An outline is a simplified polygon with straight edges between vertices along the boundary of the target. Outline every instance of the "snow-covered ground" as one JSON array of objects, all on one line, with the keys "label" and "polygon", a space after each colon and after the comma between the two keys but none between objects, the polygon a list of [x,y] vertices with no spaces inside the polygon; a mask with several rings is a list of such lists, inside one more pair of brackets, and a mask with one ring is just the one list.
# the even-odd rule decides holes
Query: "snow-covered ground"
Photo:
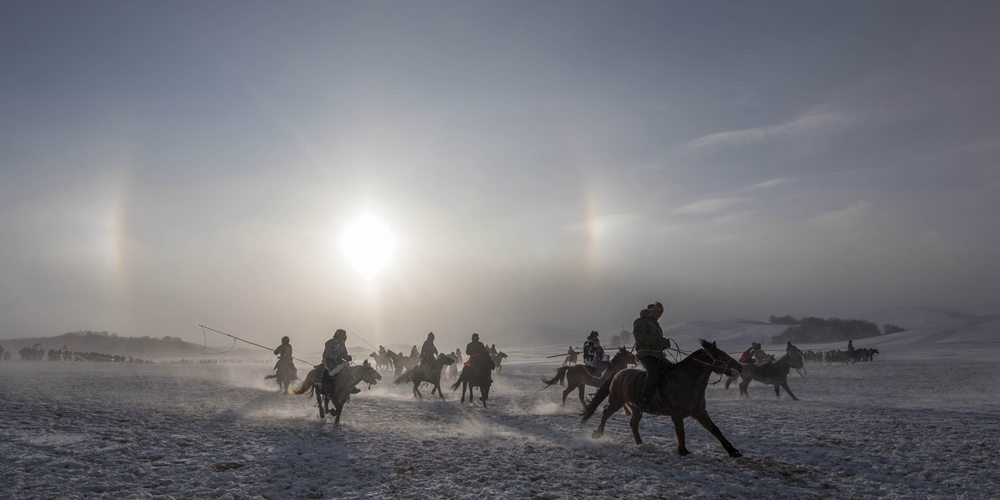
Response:
[{"label": "snow-covered ground", "polygon": [[[589,438],[598,421],[580,427],[578,402],[559,408],[559,386],[540,391],[540,376],[549,376],[561,360],[544,358],[566,347],[505,349],[510,357],[496,376],[489,408],[459,404],[457,394],[446,391],[447,400],[413,400],[409,387],[391,385],[391,374],[347,404],[340,427],[319,419],[311,399],[279,394],[263,378],[270,367],[259,365],[144,365],[25,362],[0,362],[0,498],[111,497],[337,498],[366,497],[419,498],[667,498],[690,497],[715,498],[996,498],[1000,493],[1000,395],[998,367],[1000,344],[996,319],[984,318],[973,326],[944,323],[897,335],[912,336],[874,339],[882,353],[874,363],[809,365],[807,377],[792,376],[789,384],[801,400],[775,399],[771,388],[752,384],[749,400],[739,399],[737,390],[708,386],[708,411],[726,436],[745,456],[730,459],[721,446],[693,421],[686,422],[689,457],[676,456],[672,424],[662,416],[642,419],[643,446],[634,446],[624,414],[613,417],[603,439]],[[714,340],[731,353],[742,351],[750,342],[739,336],[716,335],[705,328],[691,334]],[[689,339],[679,339],[683,348],[694,349]]]}]

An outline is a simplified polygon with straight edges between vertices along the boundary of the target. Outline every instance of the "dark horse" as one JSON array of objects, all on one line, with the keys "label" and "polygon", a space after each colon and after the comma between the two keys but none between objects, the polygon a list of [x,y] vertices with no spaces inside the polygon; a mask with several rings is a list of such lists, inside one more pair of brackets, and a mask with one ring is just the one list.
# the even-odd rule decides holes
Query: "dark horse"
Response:
[{"label": "dark horse", "polygon": [[284,363],[278,365],[276,374],[267,375],[264,380],[275,379],[279,386],[279,390],[287,393],[290,385],[297,379],[297,370],[292,362]]},{"label": "dark horse", "polygon": [[[334,413],[328,406],[332,402],[335,408],[335,424],[339,424],[343,407],[349,399],[351,391],[358,383],[364,382],[374,386],[382,377],[366,359],[362,365],[352,366],[347,367],[334,377],[331,385],[330,380],[324,380],[322,391],[316,392],[317,402],[319,409],[320,418],[325,418],[325,413]],[[319,368],[315,368],[308,373],[304,381],[298,386],[292,390],[292,394],[311,396],[315,391],[315,382]]]},{"label": "dark horse", "polygon": [[481,400],[485,409],[487,406],[486,402],[488,398],[490,388],[492,383],[491,372],[495,366],[490,358],[486,357],[487,361],[477,366],[475,363],[471,363],[474,358],[470,358],[470,365],[464,366],[458,379],[451,387],[453,391],[457,390],[461,385],[462,389],[462,395],[461,402],[465,402],[466,389],[468,389],[469,397],[469,401],[472,402],[473,394],[472,388],[478,387],[481,393],[480,402]]},{"label": "dark horse", "polygon": [[[742,380],[739,385],[740,395],[749,398],[747,390],[750,382],[755,380],[766,385],[773,385],[776,395],[780,399],[780,388],[784,388],[785,392],[794,400],[799,400],[790,390],[787,384],[788,375],[791,368],[800,369],[804,366],[801,356],[793,354],[787,354],[776,361],[762,365],[756,365],[751,363],[743,364],[740,376]],[[727,389],[730,381],[728,379],[726,383]]]},{"label": "dark horse", "polygon": [[[741,453],[728,442],[706,412],[705,392],[710,374],[731,374],[740,371],[740,364],[718,348],[715,343],[701,340],[702,347],[675,365],[662,360],[665,370],[659,382],[657,393],[653,399],[654,410],[651,414],[671,416],[674,426],[678,453],[683,456],[690,453],[686,448],[683,422],[685,417],[693,417],[720,442],[731,457],[741,457]],[[609,402],[604,409],[599,427],[593,433],[594,438],[602,437],[607,419],[624,407],[631,416],[630,425],[636,444],[643,444],[639,432],[639,424],[643,414],[639,409],[639,391],[645,380],[645,371],[626,368],[602,385],[586,408],[582,422],[586,423],[605,399],[609,397]]]},{"label": "dark horse", "polygon": [[442,370],[445,366],[454,364],[456,362],[449,355],[443,354],[439,354],[437,358],[425,362],[418,365],[413,369],[408,371],[395,379],[394,384],[413,383],[413,393],[415,397],[423,398],[419,390],[419,385],[426,382],[433,386],[432,395],[436,391],[443,401],[444,397],[440,385]]},{"label": "dark horse", "polygon": [[587,372],[584,365],[565,366],[558,368],[556,376],[549,380],[541,379],[547,388],[557,383],[562,385],[566,382],[567,387],[562,396],[562,406],[565,406],[568,395],[577,389],[582,406],[587,407],[584,391],[586,386],[599,387],[606,381],[611,379],[617,372],[637,363],[635,356],[623,347],[620,347],[611,361],[610,365],[605,371],[601,378],[594,377]]}]

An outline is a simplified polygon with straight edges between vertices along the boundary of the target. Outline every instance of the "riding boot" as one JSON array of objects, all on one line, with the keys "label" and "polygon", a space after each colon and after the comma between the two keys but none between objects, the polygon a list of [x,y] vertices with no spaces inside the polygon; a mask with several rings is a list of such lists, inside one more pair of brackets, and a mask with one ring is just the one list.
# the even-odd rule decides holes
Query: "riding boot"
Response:
[{"label": "riding boot", "polygon": [[652,356],[646,356],[639,359],[646,371],[646,377],[644,383],[639,389],[640,411],[645,412],[653,412],[652,401],[657,389],[660,372],[659,359]]}]

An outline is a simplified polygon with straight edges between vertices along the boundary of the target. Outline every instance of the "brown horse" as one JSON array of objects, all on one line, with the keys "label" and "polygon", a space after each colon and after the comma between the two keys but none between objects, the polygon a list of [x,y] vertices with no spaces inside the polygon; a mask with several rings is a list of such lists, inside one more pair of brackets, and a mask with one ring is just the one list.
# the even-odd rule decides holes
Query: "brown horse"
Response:
[{"label": "brown horse", "polygon": [[[686,448],[683,422],[685,417],[693,417],[714,437],[719,441],[731,457],[741,457],[741,453],[728,442],[706,412],[705,391],[711,374],[732,374],[741,370],[740,364],[718,348],[715,343],[702,340],[700,349],[675,365],[662,360],[662,366],[665,370],[653,399],[654,410],[651,414],[671,416],[674,426],[678,453],[683,456],[690,453]],[[643,444],[639,432],[639,424],[643,414],[639,405],[639,391],[645,381],[645,371],[629,369],[620,371],[610,380],[604,383],[587,406],[582,422],[586,423],[605,399],[609,398],[608,404],[604,409],[599,426],[593,433],[594,438],[602,437],[607,420],[624,407],[631,416],[630,425],[636,444]]]},{"label": "brown horse", "polygon": [[595,378],[587,372],[584,365],[565,366],[558,368],[556,376],[549,380],[541,379],[546,385],[543,390],[557,383],[562,385],[566,382],[567,387],[562,396],[562,406],[565,406],[568,395],[574,390],[578,390],[580,400],[585,409],[587,405],[584,393],[586,386],[599,387],[606,381],[611,379],[615,374],[631,365],[635,365],[637,361],[634,355],[624,348],[620,347],[611,361],[610,367],[605,372],[601,378]]}]

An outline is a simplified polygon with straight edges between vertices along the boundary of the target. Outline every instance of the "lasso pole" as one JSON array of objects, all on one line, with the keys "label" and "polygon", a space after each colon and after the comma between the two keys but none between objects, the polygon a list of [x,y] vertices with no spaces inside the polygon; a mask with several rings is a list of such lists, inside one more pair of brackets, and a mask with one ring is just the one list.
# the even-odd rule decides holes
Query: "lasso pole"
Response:
[{"label": "lasso pole", "polygon": [[[274,349],[246,340],[224,332],[199,324],[198,326],[205,329],[218,333],[249,344],[271,351],[273,353]],[[310,362],[297,358],[293,357],[291,359],[295,360],[312,365]]]}]

